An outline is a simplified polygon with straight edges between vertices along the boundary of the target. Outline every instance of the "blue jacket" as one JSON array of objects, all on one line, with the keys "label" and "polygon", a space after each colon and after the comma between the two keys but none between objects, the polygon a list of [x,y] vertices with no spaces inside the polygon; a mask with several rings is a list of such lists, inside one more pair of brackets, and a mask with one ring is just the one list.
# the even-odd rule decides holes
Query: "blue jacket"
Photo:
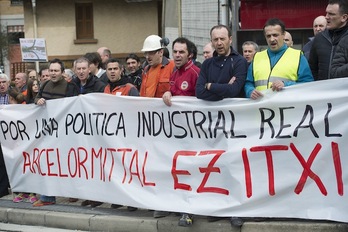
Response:
[{"label": "blue jacket", "polygon": [[[224,98],[244,97],[243,87],[245,83],[246,76],[248,65],[246,59],[237,52],[231,47],[231,52],[229,56],[218,56],[216,52],[214,52],[214,56],[208,59],[203,62],[196,86],[196,94],[197,98],[205,100],[214,101],[222,100]],[[232,84],[228,84],[232,77],[236,77],[236,81]],[[212,83],[208,91],[205,87],[205,83]]]},{"label": "blue jacket", "polygon": [[[307,60],[303,54],[301,54],[300,59],[298,71],[298,80],[297,82],[289,81],[284,82],[285,87],[286,86],[290,86],[294,84],[313,81],[314,80]],[[254,89],[255,89],[253,71],[253,63],[251,63],[248,69],[247,77],[244,89],[245,91],[246,97],[250,98],[250,96]],[[282,56],[288,47],[285,43],[278,51],[275,52],[271,51],[268,47],[267,51],[268,55],[270,58],[271,67],[275,67],[274,66]]]}]

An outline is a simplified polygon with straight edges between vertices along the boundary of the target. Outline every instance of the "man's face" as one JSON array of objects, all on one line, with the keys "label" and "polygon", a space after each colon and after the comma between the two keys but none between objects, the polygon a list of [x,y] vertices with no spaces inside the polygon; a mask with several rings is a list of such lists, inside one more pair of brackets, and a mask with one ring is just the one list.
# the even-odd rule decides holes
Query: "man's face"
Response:
[{"label": "man's face", "polygon": [[83,83],[87,81],[89,74],[90,73],[89,66],[88,62],[84,61],[85,62],[80,62],[76,63],[76,70],[77,76],[82,83],[83,81]]},{"label": "man's face", "polygon": [[329,4],[326,9],[326,13],[327,27],[329,30],[334,30],[342,27],[346,25],[348,16],[347,14],[343,14],[343,16],[339,11],[339,5],[337,4]]},{"label": "man's face", "polygon": [[253,45],[251,44],[247,44],[243,46],[243,55],[244,57],[247,61],[249,63],[253,60],[254,54],[255,56],[256,51]]},{"label": "man's face", "polygon": [[284,44],[284,38],[285,32],[282,32],[281,27],[280,25],[269,25],[271,26],[266,26],[264,29],[264,34],[268,45],[271,51],[276,51],[280,49]]},{"label": "man's face", "polygon": [[106,69],[106,73],[108,78],[111,82],[115,82],[121,79],[121,77],[122,71],[123,71],[118,62],[114,62],[112,63],[108,63]]},{"label": "man's face", "polygon": [[29,72],[29,79],[32,79],[33,80],[37,78],[37,74],[35,70],[33,70]]},{"label": "man's face", "polygon": [[41,74],[41,78],[40,80],[42,83],[47,81],[51,79],[49,72],[49,70],[47,69],[43,69],[45,70],[42,70]]},{"label": "man's face", "polygon": [[24,73],[18,73],[17,75],[16,73],[15,80],[15,86],[20,89],[26,84],[26,78]]},{"label": "man's face", "polygon": [[212,44],[215,49],[215,50],[219,56],[228,56],[230,52],[230,46],[232,42],[232,36],[230,37],[228,36],[228,32],[226,28],[217,28],[213,30],[211,34],[211,40]]},{"label": "man's face", "polygon": [[49,79],[53,82],[57,82],[63,78],[61,69],[61,65],[58,63],[52,63],[51,65],[50,63],[49,70],[49,74],[51,79]]},{"label": "man's face", "polygon": [[130,58],[128,58],[126,62],[128,71],[131,73],[134,73],[140,68],[141,64],[140,62],[137,62],[137,60]]},{"label": "man's face", "polygon": [[176,42],[173,47],[173,57],[176,68],[180,68],[184,65],[191,59],[192,55],[193,54],[189,55],[186,43],[182,43]]},{"label": "man's face", "polygon": [[161,50],[151,51],[145,52],[144,54],[147,61],[150,66],[155,66],[161,63],[162,62],[163,54],[163,49],[159,49]]},{"label": "man's face", "polygon": [[4,78],[0,78],[0,94],[6,94],[8,90],[9,86],[10,83]]},{"label": "man's face", "polygon": [[208,44],[204,46],[203,51],[204,60],[205,59],[207,59],[213,56],[214,48],[213,50],[212,44],[208,43]]},{"label": "man's face", "polygon": [[327,23],[327,22],[324,16],[323,16],[316,18],[313,23],[313,28],[314,36],[318,34],[320,32],[324,31],[326,27]]}]

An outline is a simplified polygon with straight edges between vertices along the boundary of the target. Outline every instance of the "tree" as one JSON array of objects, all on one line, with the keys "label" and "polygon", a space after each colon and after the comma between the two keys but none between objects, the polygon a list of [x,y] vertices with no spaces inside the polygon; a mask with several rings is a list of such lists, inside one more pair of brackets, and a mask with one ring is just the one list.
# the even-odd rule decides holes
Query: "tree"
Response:
[{"label": "tree", "polygon": [[3,27],[0,27],[0,67],[1,71],[5,71],[3,70],[4,64],[4,59],[8,57],[9,45],[9,41],[10,39],[6,31]]}]

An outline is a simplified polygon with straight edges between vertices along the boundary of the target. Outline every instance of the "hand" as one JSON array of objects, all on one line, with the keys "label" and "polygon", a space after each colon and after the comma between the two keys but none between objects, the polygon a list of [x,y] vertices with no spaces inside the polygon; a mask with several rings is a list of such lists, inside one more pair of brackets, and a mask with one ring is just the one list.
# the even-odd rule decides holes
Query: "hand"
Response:
[{"label": "hand", "polygon": [[236,78],[237,77],[233,76],[228,83],[229,84],[233,84],[235,82]]},{"label": "hand", "polygon": [[36,104],[39,105],[44,105],[46,101],[45,100],[44,98],[40,98],[37,102]]},{"label": "hand", "polygon": [[258,98],[263,97],[263,94],[259,91],[255,89],[251,94],[250,98],[254,100],[256,100]]},{"label": "hand", "polygon": [[283,86],[284,88],[284,83],[281,81],[277,80],[273,82],[271,88],[272,86],[272,90],[274,91],[278,91],[282,90]]},{"label": "hand", "polygon": [[168,91],[164,93],[162,97],[162,98],[164,102],[167,106],[171,106],[172,105],[171,100],[172,95],[170,91]]},{"label": "hand", "polygon": [[206,90],[210,90],[211,84],[212,83],[207,83],[206,82],[205,87]]}]

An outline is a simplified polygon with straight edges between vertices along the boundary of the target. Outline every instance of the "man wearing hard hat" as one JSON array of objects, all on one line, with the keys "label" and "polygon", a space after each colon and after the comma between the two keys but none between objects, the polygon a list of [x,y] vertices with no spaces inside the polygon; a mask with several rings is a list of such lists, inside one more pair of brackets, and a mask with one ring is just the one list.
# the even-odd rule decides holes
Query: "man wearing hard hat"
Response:
[{"label": "man wearing hard hat", "polygon": [[172,73],[174,69],[174,61],[170,60],[163,56],[163,49],[165,45],[166,41],[160,37],[156,35],[150,35],[145,39],[142,50],[141,50],[144,54],[147,62],[147,66],[144,69],[142,77],[142,82],[140,92],[140,96],[145,97],[153,97],[162,98],[163,94],[170,89],[169,80]]}]

